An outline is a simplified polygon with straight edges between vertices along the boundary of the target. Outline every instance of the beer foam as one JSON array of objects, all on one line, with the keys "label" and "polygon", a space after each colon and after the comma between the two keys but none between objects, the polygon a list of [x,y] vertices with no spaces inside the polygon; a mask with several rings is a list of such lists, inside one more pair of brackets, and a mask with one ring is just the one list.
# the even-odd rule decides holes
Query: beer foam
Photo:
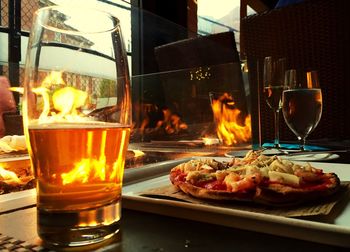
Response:
[{"label": "beer foam", "polygon": [[50,123],[40,123],[37,121],[33,122],[30,122],[28,126],[29,129],[87,129],[87,128],[91,129],[96,128],[130,128],[130,126],[118,123],[105,122],[95,121],[90,121],[82,122],[84,121],[76,122],[70,122]]}]

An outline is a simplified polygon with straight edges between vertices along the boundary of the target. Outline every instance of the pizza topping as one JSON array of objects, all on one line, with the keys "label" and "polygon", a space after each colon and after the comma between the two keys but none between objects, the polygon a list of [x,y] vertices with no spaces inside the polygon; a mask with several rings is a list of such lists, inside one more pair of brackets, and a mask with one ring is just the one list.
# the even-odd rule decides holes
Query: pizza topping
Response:
[{"label": "pizza topping", "polygon": [[269,178],[271,182],[277,182],[283,184],[294,186],[299,186],[300,182],[300,178],[295,175],[292,174],[275,171],[269,171],[268,174]]},{"label": "pizza topping", "polygon": [[185,163],[178,166],[181,171],[186,172],[194,171],[207,170],[211,172],[215,172],[217,170],[222,170],[226,169],[231,166],[232,166],[232,162],[219,162],[213,159],[195,159]]},{"label": "pizza topping", "polygon": [[276,159],[270,164],[269,169],[270,171],[274,171],[286,173],[293,174],[294,172],[292,168],[292,163],[288,162],[282,162],[288,160],[284,160]]},{"label": "pizza topping", "polygon": [[251,161],[251,164],[255,165],[259,167],[261,167],[270,166],[273,161],[274,161],[278,158],[275,156],[271,157],[267,157],[267,156],[262,155],[258,157],[255,160]]},{"label": "pizza topping", "polygon": [[246,166],[245,174],[247,175],[256,174],[258,173],[261,174],[260,170],[257,166],[253,165],[250,165]]},{"label": "pizza topping", "polygon": [[216,174],[216,180],[221,181],[223,181],[225,178],[229,173],[228,171],[222,170],[218,170],[220,171],[216,171],[215,176]]},{"label": "pizza topping", "polygon": [[222,180],[221,182],[216,180],[217,181],[213,181],[205,184],[204,187],[207,189],[212,190],[216,190],[227,191],[227,189],[226,184],[222,183]]},{"label": "pizza topping", "polygon": [[212,172],[216,169],[214,169],[210,166],[206,164],[205,164],[201,166],[201,170],[204,170],[204,172]]},{"label": "pizza topping", "polygon": [[186,173],[187,172],[193,171],[197,171],[205,169],[212,171],[214,170],[211,166],[207,165],[206,164],[205,160],[192,160],[190,161],[180,165],[179,168],[182,171]]},{"label": "pizza topping", "polygon": [[296,174],[303,182],[314,182],[321,181],[323,177],[322,175],[309,171],[297,171]]},{"label": "pizza topping", "polygon": [[226,184],[227,190],[231,191],[232,192],[245,191],[255,189],[257,184],[259,184],[261,180],[261,178],[260,174],[253,174],[247,175],[242,177],[242,176],[235,173],[230,173],[225,177],[224,182]]},{"label": "pizza topping", "polygon": [[200,171],[192,171],[188,173],[186,177],[186,181],[187,181],[193,184],[197,184],[208,181],[212,181],[212,180],[216,179],[215,173],[204,173]]},{"label": "pizza topping", "polygon": [[179,165],[171,170],[170,177],[171,182],[186,193],[200,198],[219,199],[230,199],[231,195],[233,199],[256,201],[261,203],[265,200],[266,204],[299,201],[298,195],[302,196],[301,200],[306,199],[305,195],[310,195],[310,198],[330,195],[338,190],[340,186],[339,178],[335,174],[329,173],[325,173],[320,169],[315,168],[310,164],[302,165],[294,163],[288,160],[284,160],[276,156],[269,157],[262,155],[258,152],[249,152],[243,159],[235,158],[228,162],[220,162],[213,159],[198,159]]},{"label": "pizza topping", "polygon": [[322,174],[322,170],[317,169],[308,164],[304,166],[299,165],[287,160],[282,160],[276,156],[270,157],[262,155],[257,156],[248,153],[246,157],[242,159],[245,162],[237,162],[238,159],[229,163],[219,162],[213,159],[192,160],[180,167],[180,170],[186,174],[185,181],[196,185],[206,183],[210,181],[223,181],[228,190],[233,191],[246,190],[253,187],[262,182],[262,178],[268,179],[271,183],[278,183],[290,186],[298,187],[302,184],[319,181],[323,178],[319,175]]}]

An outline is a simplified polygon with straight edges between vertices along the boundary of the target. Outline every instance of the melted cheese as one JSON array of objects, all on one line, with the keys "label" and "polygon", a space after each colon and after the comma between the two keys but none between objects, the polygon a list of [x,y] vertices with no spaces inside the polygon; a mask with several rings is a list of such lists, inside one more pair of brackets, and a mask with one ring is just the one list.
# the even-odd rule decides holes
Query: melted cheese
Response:
[{"label": "melted cheese", "polygon": [[298,176],[291,174],[281,172],[273,171],[269,171],[268,174],[270,181],[294,186],[298,186],[300,183],[300,179]]},{"label": "melted cheese", "polygon": [[207,181],[215,179],[222,182],[227,185],[228,190],[235,191],[242,187],[247,188],[253,187],[253,185],[260,182],[262,178],[267,178],[272,182],[277,182],[283,184],[294,186],[299,186],[302,178],[298,175],[307,173],[314,173],[317,169],[308,164],[304,166],[299,165],[287,160],[283,160],[275,156],[269,157],[261,155],[256,157],[256,153],[251,153],[246,158],[242,158],[240,162],[232,162],[233,167],[227,168],[220,168],[217,162],[209,159],[193,160],[184,165],[181,169],[188,173],[186,177],[187,181],[197,182]]},{"label": "melted cheese", "polygon": [[195,183],[202,182],[212,180],[215,178],[216,178],[215,173],[204,173],[201,171],[191,171],[187,174],[186,178],[186,181],[190,181],[193,184],[197,184]]}]

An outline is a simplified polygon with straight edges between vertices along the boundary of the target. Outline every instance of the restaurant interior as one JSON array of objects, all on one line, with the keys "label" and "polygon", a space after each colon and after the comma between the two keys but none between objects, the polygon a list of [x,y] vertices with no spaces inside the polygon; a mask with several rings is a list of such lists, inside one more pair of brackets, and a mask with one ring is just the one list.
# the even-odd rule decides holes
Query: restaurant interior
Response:
[{"label": "restaurant interior", "polygon": [[[0,251],[159,251],[253,251],[257,250],[268,251],[346,251],[350,246],[350,127],[350,81],[346,62],[350,57],[349,0],[181,0],[171,1],[149,0],[0,0]],[[35,170],[35,153],[28,133],[29,101],[27,88],[30,57],[35,30],[33,15],[37,10],[56,5],[76,10],[85,6],[113,14],[119,19],[126,59],[126,85],[130,85],[130,135],[125,152],[124,171],[121,177],[121,216],[116,234],[97,243],[62,246],[45,241],[40,225],[49,225],[37,211],[39,196],[39,172]],[[242,159],[252,151],[263,155],[318,168],[325,172],[336,173],[340,181],[338,194],[293,206],[268,206],[237,200],[220,202],[186,197],[165,189],[174,188],[168,174],[174,167],[192,160],[214,159],[226,162]],[[73,55],[83,47],[93,48],[93,42],[86,38],[74,37],[71,32],[70,37],[53,36],[46,38],[55,42],[39,44],[39,53],[51,55],[48,61],[35,59],[36,80],[53,83],[62,78],[89,96],[84,105],[90,116],[103,117],[110,123],[124,106],[119,107],[119,96],[110,98],[111,92],[118,92],[104,62],[109,57],[94,49],[83,50],[87,55],[83,61]],[[305,135],[300,134],[288,117],[285,100],[292,87],[286,84],[289,71],[305,74],[308,88],[320,92],[316,96],[307,98],[299,97],[303,122],[310,124]],[[274,90],[266,86],[267,58],[284,59],[282,83],[276,109],[269,98]],[[69,60],[62,63],[71,66],[70,71],[53,72],[50,61],[59,57]],[[308,109],[309,99],[314,99],[320,104],[316,112]],[[63,152],[75,153],[73,145],[61,146]],[[316,88],[310,86],[311,76],[316,71]],[[59,114],[64,110],[49,102],[46,106],[55,106],[54,113]],[[82,109],[73,101],[72,111],[80,113]],[[67,239],[50,232],[53,239]],[[74,23],[61,29],[77,29]],[[64,96],[63,107],[70,102]]]}]

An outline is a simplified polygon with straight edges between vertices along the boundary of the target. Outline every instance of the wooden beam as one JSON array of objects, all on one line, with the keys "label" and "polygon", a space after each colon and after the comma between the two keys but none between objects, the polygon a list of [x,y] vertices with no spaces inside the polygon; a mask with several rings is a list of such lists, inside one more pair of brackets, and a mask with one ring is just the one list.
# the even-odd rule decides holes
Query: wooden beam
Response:
[{"label": "wooden beam", "polygon": [[198,31],[198,27],[197,22],[198,24],[197,12],[198,8],[197,4],[197,0],[187,0],[187,21],[188,37],[194,37],[197,35]]}]

